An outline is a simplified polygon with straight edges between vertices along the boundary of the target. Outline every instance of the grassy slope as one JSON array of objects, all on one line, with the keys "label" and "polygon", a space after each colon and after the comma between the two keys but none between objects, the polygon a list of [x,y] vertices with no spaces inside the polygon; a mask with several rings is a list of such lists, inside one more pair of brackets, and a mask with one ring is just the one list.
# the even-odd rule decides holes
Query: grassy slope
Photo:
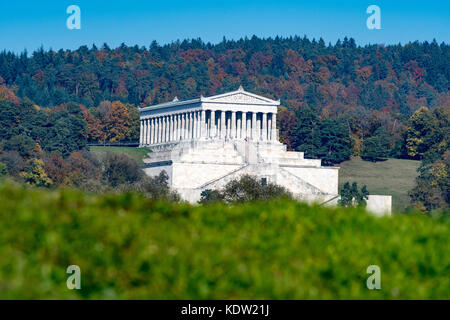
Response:
[{"label": "grassy slope", "polygon": [[399,211],[410,205],[410,200],[407,192],[413,188],[417,174],[416,169],[421,165],[419,161],[395,159],[388,159],[387,161],[374,163],[357,158],[353,158],[340,164],[339,181],[339,188],[341,188],[346,181],[357,181],[359,186],[366,185],[371,194],[393,195],[393,207],[394,211]]},{"label": "grassy slope", "polygon": [[108,152],[125,154],[130,157],[137,161],[138,163],[142,163],[142,160],[146,157],[148,152],[150,152],[150,150],[146,148],[127,147],[105,146],[91,146],[90,149],[94,154],[98,155],[102,155]]},{"label": "grassy slope", "polygon": [[[355,209],[336,209],[311,207],[293,202],[260,203],[229,207],[220,205],[201,207],[155,203],[133,194],[94,196],[68,190],[33,190],[0,184],[0,298],[146,298],[150,299],[197,298],[241,299],[264,298],[282,299],[337,298],[361,299],[404,298],[409,299],[450,298],[450,244],[448,240],[450,221],[444,218],[434,218],[418,215],[398,215],[391,217],[377,218]],[[81,267],[81,290],[68,290],[65,285],[67,277],[66,269],[71,263]],[[374,264],[381,267],[381,290],[366,289],[367,267]]]}]

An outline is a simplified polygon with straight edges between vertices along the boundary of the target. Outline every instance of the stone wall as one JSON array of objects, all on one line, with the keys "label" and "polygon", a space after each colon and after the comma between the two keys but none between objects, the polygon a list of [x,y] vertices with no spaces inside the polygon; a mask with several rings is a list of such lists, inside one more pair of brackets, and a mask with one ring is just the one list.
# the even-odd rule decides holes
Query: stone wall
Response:
[{"label": "stone wall", "polygon": [[392,196],[388,195],[369,195],[368,198],[367,203],[366,210],[378,216],[391,215],[392,201]]}]

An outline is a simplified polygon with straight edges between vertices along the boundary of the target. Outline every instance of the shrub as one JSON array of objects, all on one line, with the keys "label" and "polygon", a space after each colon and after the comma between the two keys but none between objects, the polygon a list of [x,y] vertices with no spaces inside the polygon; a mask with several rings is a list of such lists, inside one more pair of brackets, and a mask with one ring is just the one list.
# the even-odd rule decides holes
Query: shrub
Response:
[{"label": "shrub", "polygon": [[6,165],[9,175],[14,176],[18,176],[20,172],[22,172],[23,171],[25,167],[25,163],[23,159],[17,151],[13,150],[11,151],[5,151],[0,154],[0,161]]},{"label": "shrub", "polygon": [[239,203],[253,201],[265,201],[282,198],[292,198],[292,194],[285,188],[276,184],[263,182],[262,179],[248,175],[243,175],[238,179],[232,180],[226,184],[222,190],[205,190],[201,196],[200,203],[207,203],[224,201],[230,203]]},{"label": "shrub", "polygon": [[141,180],[133,184],[129,185],[125,185],[122,187],[122,191],[136,191],[145,195],[147,198],[157,200],[164,200],[172,202],[179,202],[181,199],[179,195],[176,191],[171,190],[168,183],[169,177],[164,169],[158,176],[151,177],[144,175]]},{"label": "shrub", "polygon": [[207,190],[202,191],[201,194],[201,198],[199,201],[200,204],[209,204],[214,203],[221,202],[224,200],[223,196],[221,192],[217,190],[205,189]]},{"label": "shrub", "polygon": [[344,207],[349,207],[355,205],[359,207],[366,207],[366,201],[368,198],[369,193],[365,185],[364,185],[359,192],[358,188],[357,183],[353,182],[351,187],[349,182],[346,182],[343,187],[340,191],[341,198],[338,202],[338,204]]},{"label": "shrub", "polygon": [[0,163],[0,177],[3,177],[8,175],[8,169],[6,165],[7,164],[5,164],[1,162]]},{"label": "shrub", "polygon": [[113,187],[123,184],[131,184],[140,180],[143,175],[142,171],[138,164],[131,158],[123,154],[107,153],[103,160],[103,177],[106,182]]}]

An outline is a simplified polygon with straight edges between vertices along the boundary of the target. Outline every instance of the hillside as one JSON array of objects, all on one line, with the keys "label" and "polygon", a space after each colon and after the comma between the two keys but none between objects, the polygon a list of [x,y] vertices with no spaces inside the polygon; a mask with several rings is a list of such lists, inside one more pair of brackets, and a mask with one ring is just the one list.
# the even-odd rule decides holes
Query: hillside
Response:
[{"label": "hillside", "polygon": [[[205,43],[198,39],[179,41],[162,46],[153,41],[149,47],[122,45],[116,48],[83,46],[75,50],[37,50],[30,55],[23,53],[0,52],[0,171],[18,180],[30,179],[32,184],[81,185],[81,181],[97,181],[98,167],[84,150],[90,145],[140,140],[139,107],[173,100],[176,95],[180,100],[232,91],[242,85],[247,91],[281,101],[276,120],[280,140],[291,150],[303,151],[307,158],[320,158],[325,165],[337,165],[353,156],[422,160],[430,164],[422,174],[412,195],[415,207],[427,211],[449,208],[448,175],[450,164],[449,138],[450,68],[450,45],[433,41],[415,42],[402,45],[374,45],[358,46],[353,39],[346,38],[333,44],[305,37],[225,40],[217,44]],[[394,194],[394,208],[401,209],[408,203],[406,193],[411,187],[412,166],[399,163],[398,168],[408,170],[403,179],[400,175],[386,190],[385,182],[376,178],[393,176],[379,171],[369,178],[371,192]],[[42,172],[42,179],[35,180],[33,171]],[[132,157],[140,161],[142,155],[133,153]],[[391,169],[392,173],[400,172],[395,165]],[[363,174],[372,168],[361,167]],[[54,178],[51,183],[44,175]],[[378,163],[373,170],[384,164]]]},{"label": "hillside", "polygon": [[[49,190],[27,189],[0,183],[0,298],[41,299],[113,299],[367,299],[449,299],[450,279],[448,275],[450,252],[448,238],[450,223],[449,219],[422,215],[398,215],[391,217],[377,218],[355,209],[331,209],[309,206],[293,202],[253,203],[232,207],[221,205],[194,207],[187,205],[156,203],[130,193],[94,196],[63,189]],[[81,268],[81,290],[66,290],[66,267],[74,264]],[[366,289],[367,267],[375,264],[381,267],[381,290]]]},{"label": "hillside", "polygon": [[393,195],[393,211],[399,211],[410,205],[410,200],[408,193],[415,186],[415,179],[420,162],[412,160],[392,159],[380,162],[375,162],[364,161],[358,157],[354,157],[350,160],[344,162],[339,165],[341,168],[339,172],[339,188],[341,188],[345,182],[350,181],[350,182],[357,181],[359,186],[366,185],[371,194]]}]

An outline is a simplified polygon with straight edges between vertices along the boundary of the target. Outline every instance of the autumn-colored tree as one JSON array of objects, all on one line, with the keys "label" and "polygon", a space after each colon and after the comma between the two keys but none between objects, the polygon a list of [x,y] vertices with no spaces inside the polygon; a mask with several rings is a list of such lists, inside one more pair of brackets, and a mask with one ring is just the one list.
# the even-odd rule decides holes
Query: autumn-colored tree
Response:
[{"label": "autumn-colored tree", "polygon": [[74,152],[67,158],[67,162],[70,166],[71,170],[68,180],[71,184],[77,186],[81,185],[85,181],[91,179],[97,179],[100,177],[101,169],[100,163],[98,161],[90,152],[86,151],[82,151],[80,152]]},{"label": "autumn-colored tree", "polygon": [[425,107],[421,107],[413,114],[409,120],[409,125],[406,131],[405,145],[409,156],[415,159],[422,159],[424,154],[429,148],[433,141],[432,137],[434,133],[435,127],[435,120],[433,114],[429,109]]},{"label": "autumn-colored tree", "polygon": [[443,209],[448,211],[450,208],[450,152],[448,149],[442,157],[430,165],[421,166],[419,169],[419,175],[416,179],[416,185],[410,193],[411,200],[413,205],[420,210],[427,211],[438,209]]},{"label": "autumn-colored tree", "polygon": [[104,142],[106,139],[105,133],[103,129],[103,124],[100,119],[96,118],[85,106],[81,106],[81,108],[86,125],[86,129],[88,141],[93,141]]},{"label": "autumn-colored tree", "polygon": [[17,105],[20,103],[20,99],[15,95],[13,91],[9,89],[5,86],[4,85],[0,85],[0,101],[3,100],[10,101]]},{"label": "autumn-colored tree", "polygon": [[[422,155],[423,159],[418,170],[419,174],[416,180],[416,185],[412,191],[411,189],[410,196],[413,204],[418,208],[428,211],[436,209],[450,209],[450,112],[450,108],[447,106],[441,106],[432,110],[433,123],[429,133],[424,136],[423,142],[426,146],[421,149],[423,151]],[[429,122],[425,121],[426,125]]]},{"label": "autumn-colored tree", "polygon": [[46,159],[44,167],[47,174],[54,184],[59,185],[63,185],[68,183],[68,179],[67,179],[69,175],[72,171],[70,165],[61,157],[57,155],[52,155]]},{"label": "autumn-colored tree", "polygon": [[47,175],[44,168],[44,162],[39,159],[34,158],[29,160],[28,167],[25,172],[20,173],[26,184],[32,185],[40,187],[49,187],[52,183],[52,181]]},{"label": "autumn-colored tree", "polygon": [[103,122],[104,127],[103,129],[106,136],[106,140],[110,142],[116,142],[124,140],[129,130],[130,124],[130,116],[127,108],[122,102],[118,101],[111,102],[111,107],[107,111],[104,117]]},{"label": "autumn-colored tree", "polygon": [[126,104],[127,109],[130,117],[130,123],[127,134],[126,135],[126,140],[131,141],[138,141],[140,137],[140,114],[138,109],[135,105],[131,104]]},{"label": "autumn-colored tree", "polygon": [[292,151],[292,140],[297,124],[297,118],[294,112],[286,108],[287,107],[280,106],[278,110],[278,122],[277,126],[279,129],[279,138],[282,143],[286,144],[288,149]]}]

